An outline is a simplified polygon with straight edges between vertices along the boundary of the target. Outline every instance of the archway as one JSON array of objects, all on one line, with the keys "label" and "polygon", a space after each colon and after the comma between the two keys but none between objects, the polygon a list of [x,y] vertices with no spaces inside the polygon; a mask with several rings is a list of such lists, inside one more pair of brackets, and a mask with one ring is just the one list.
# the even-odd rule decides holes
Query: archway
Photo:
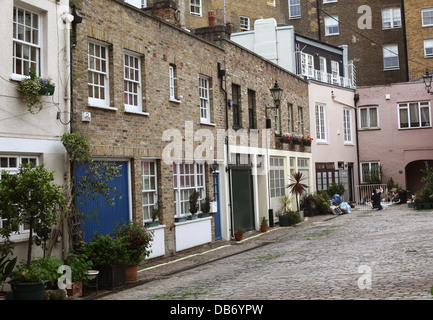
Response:
[{"label": "archway", "polygon": [[420,180],[424,175],[425,174],[421,171],[425,169],[425,162],[427,161],[429,165],[429,166],[433,166],[433,160],[419,160],[408,163],[405,168],[406,178],[406,187],[409,193],[413,195],[414,194],[418,191],[424,187],[424,183]]}]

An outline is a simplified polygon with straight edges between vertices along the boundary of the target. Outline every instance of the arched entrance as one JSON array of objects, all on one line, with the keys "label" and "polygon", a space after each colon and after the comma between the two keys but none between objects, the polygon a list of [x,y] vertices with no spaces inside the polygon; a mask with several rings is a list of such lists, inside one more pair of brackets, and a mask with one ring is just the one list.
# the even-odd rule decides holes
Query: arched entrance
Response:
[{"label": "arched entrance", "polygon": [[425,186],[425,185],[421,180],[424,175],[425,174],[421,171],[425,169],[425,162],[428,162],[429,166],[433,166],[433,160],[419,160],[408,163],[405,168],[406,180],[406,188],[410,194],[414,194]]}]

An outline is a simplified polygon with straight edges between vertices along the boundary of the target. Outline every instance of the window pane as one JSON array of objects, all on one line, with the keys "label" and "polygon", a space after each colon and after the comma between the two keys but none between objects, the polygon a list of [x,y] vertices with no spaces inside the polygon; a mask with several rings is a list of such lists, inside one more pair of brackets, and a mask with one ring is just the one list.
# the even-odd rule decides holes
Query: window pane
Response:
[{"label": "window pane", "polygon": [[408,110],[404,108],[405,109],[400,109],[400,128],[407,128],[409,127],[408,114]]},{"label": "window pane", "polygon": [[419,114],[418,103],[412,103],[408,105],[410,106],[409,107],[410,113],[409,111],[410,117],[410,127],[418,127],[420,126],[419,119]]}]

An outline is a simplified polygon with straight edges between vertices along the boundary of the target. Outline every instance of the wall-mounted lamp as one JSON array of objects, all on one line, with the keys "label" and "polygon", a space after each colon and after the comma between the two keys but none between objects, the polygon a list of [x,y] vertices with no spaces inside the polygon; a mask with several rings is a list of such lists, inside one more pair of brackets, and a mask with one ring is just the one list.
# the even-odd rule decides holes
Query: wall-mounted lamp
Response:
[{"label": "wall-mounted lamp", "polygon": [[274,106],[272,107],[265,107],[266,124],[266,128],[269,129],[271,128],[271,121],[267,116],[267,109],[278,109],[282,97],[283,89],[279,87],[279,86],[276,80],[274,86],[274,87],[270,89],[274,102]]},{"label": "wall-mounted lamp", "polygon": [[219,167],[218,163],[216,161],[210,165],[210,172],[213,173],[218,171]]},{"label": "wall-mounted lamp", "polygon": [[430,92],[430,91],[432,87],[432,81],[433,77],[432,74],[429,73],[428,69],[426,69],[426,73],[423,77],[424,85],[425,83],[425,88],[429,94],[433,94],[433,92]]},{"label": "wall-mounted lamp", "polygon": [[275,108],[278,108],[282,97],[283,89],[279,87],[279,86],[276,80],[274,86],[274,87],[270,89],[274,102],[276,106]]}]

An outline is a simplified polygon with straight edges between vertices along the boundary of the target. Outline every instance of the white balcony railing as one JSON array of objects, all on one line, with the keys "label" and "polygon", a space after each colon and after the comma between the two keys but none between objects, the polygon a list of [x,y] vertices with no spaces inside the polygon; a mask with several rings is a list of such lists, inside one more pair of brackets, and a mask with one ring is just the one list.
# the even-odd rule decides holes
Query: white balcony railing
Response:
[{"label": "white balcony railing", "polygon": [[302,57],[302,53],[298,51],[296,55],[297,69],[297,74],[304,77],[308,79],[312,79],[317,81],[335,85],[348,88],[356,88],[356,75],[354,63],[350,62],[347,67],[348,76],[344,77],[334,74],[321,71],[313,68],[313,63],[307,59]]}]

